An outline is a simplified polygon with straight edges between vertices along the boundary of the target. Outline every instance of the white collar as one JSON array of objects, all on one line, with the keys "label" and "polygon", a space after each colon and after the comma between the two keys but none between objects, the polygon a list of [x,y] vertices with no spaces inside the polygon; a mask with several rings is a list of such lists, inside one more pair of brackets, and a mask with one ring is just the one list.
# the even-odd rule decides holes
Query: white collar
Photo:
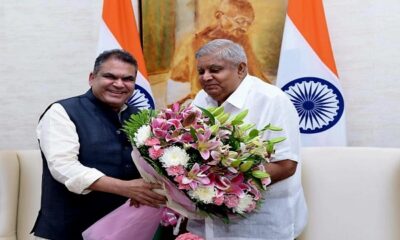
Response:
[{"label": "white collar", "polygon": [[230,104],[236,108],[238,109],[242,109],[244,105],[248,95],[250,94],[251,88],[253,84],[253,80],[251,76],[250,75],[246,75],[246,76],[242,81],[237,88],[228,98],[222,105]]}]

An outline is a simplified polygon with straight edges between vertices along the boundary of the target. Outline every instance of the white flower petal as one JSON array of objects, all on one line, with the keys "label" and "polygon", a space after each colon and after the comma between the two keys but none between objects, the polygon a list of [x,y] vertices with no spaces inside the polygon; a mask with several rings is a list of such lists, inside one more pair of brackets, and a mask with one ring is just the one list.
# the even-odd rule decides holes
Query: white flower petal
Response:
[{"label": "white flower petal", "polygon": [[216,192],[213,186],[200,186],[195,189],[196,190],[189,191],[189,194],[192,198],[197,199],[203,202],[204,203],[208,204],[213,202],[213,198],[216,196]]},{"label": "white flower petal", "polygon": [[151,137],[151,127],[149,125],[145,125],[140,127],[134,137],[134,140],[136,144],[136,147],[139,147],[144,145],[146,140]]},{"label": "white flower petal", "polygon": [[243,214],[246,209],[251,205],[253,201],[253,197],[247,194],[246,194],[242,197],[244,198],[239,198],[239,202],[238,206],[235,207],[235,211],[241,214]]},{"label": "white flower petal", "polygon": [[160,161],[163,165],[163,166],[167,168],[173,166],[177,166],[182,165],[180,166],[186,167],[187,164],[190,159],[189,155],[187,154],[185,150],[179,147],[175,146],[170,146],[172,147],[169,147],[164,150],[164,154],[160,157]]}]

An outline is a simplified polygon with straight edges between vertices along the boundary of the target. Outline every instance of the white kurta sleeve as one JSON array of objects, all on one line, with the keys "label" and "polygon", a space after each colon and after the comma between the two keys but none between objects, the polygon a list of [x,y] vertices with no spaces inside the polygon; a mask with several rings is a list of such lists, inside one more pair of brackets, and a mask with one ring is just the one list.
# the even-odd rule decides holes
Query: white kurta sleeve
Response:
[{"label": "white kurta sleeve", "polygon": [[58,181],[66,186],[69,191],[79,194],[86,194],[90,192],[87,188],[98,179],[105,175],[97,169],[86,167],[80,163],[78,157],[80,147],[78,134],[77,134],[75,125],[70,119],[64,108],[59,104],[56,103],[51,106],[40,121],[37,128],[37,136],[39,140],[41,150],[46,158],[51,175]]},{"label": "white kurta sleeve", "polygon": [[274,157],[274,161],[289,159],[298,162],[299,160],[300,143],[299,120],[297,112],[293,105],[290,101],[284,94],[278,96],[273,106],[274,110],[273,119],[272,123],[282,128],[282,131],[274,132],[271,133],[271,138],[276,137],[283,137],[287,138],[283,142],[276,144],[275,148],[276,150]]}]

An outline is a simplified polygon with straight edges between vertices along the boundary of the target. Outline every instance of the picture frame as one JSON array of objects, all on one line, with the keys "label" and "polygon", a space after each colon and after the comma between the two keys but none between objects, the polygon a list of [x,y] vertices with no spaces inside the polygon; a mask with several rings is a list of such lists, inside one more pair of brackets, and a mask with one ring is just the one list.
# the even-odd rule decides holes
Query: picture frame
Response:
[{"label": "picture frame", "polygon": [[[198,48],[205,43],[216,38],[228,38],[242,45],[247,55],[249,73],[271,83],[275,82],[279,60],[280,49],[286,12],[286,1],[280,0],[211,0],[207,1],[193,0],[148,0],[140,1],[141,21],[141,30],[144,56],[149,77],[157,107],[165,107],[177,101],[182,102],[190,101],[200,89],[197,81],[194,55]],[[228,24],[232,25],[229,31],[225,29]]]}]

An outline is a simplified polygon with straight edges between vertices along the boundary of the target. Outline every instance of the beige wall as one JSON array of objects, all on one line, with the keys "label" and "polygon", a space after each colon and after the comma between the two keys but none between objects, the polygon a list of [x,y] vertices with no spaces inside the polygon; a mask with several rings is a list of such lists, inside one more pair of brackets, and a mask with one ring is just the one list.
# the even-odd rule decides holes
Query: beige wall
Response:
[{"label": "beige wall", "polygon": [[325,0],[324,4],[334,52],[339,73],[344,91],[347,109],[347,128],[349,145],[366,146],[400,147],[400,36],[400,0],[384,0],[380,1],[364,0]]},{"label": "beige wall", "polygon": [[[95,59],[102,0],[60,0],[56,1],[34,0],[1,0],[0,6],[0,149],[37,148],[35,129],[38,117],[48,104],[55,100],[79,94],[88,89],[87,78]],[[348,137],[350,145],[367,146],[400,147],[400,84],[396,84],[400,76],[400,9],[400,2],[396,0],[370,1],[360,0],[325,0],[324,2],[338,69],[346,96]]]}]

